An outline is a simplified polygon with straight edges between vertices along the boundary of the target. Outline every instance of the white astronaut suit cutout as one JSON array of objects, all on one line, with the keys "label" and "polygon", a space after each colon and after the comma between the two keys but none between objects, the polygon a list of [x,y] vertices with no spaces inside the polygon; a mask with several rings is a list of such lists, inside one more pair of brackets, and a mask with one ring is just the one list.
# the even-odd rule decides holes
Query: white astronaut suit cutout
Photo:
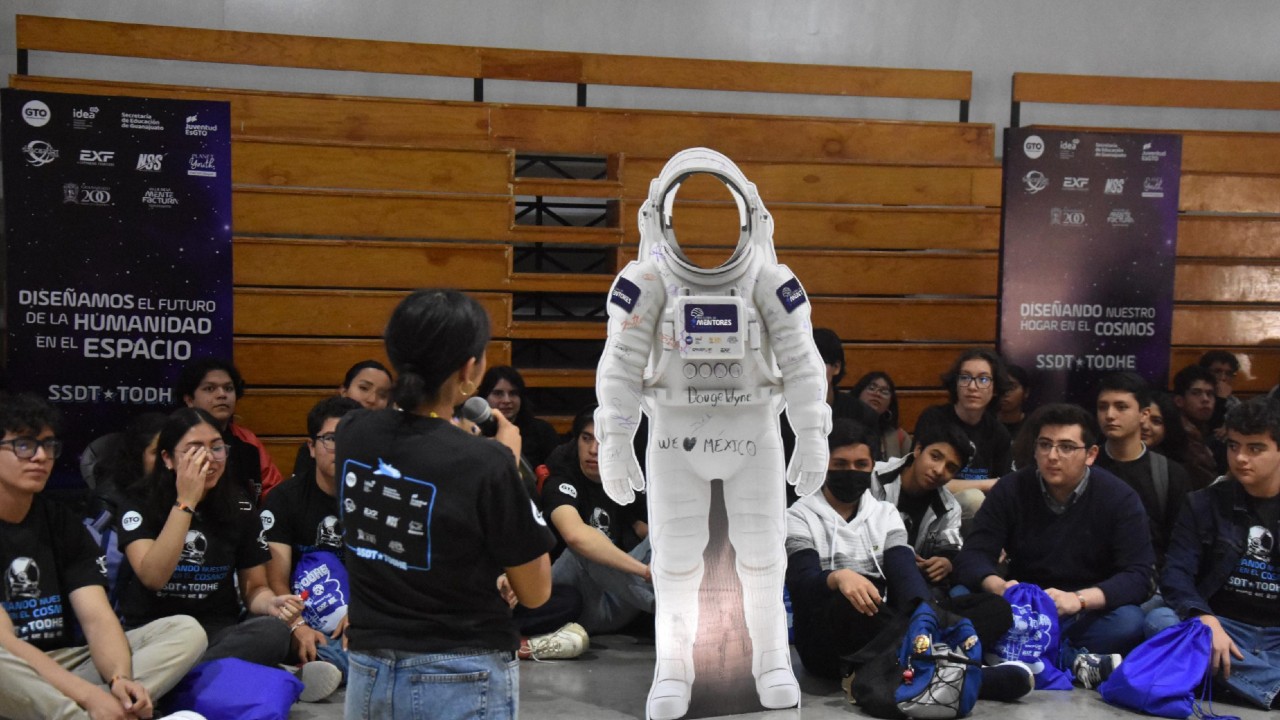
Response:
[{"label": "white astronaut suit cutout", "polygon": [[[753,186],[729,158],[703,147],[677,152],[651,184],[649,195],[639,212],[641,236],[639,258],[619,272],[608,298],[608,340],[597,372],[599,469],[605,491],[617,502],[627,505],[646,484],[631,444],[642,410],[650,419],[647,455],[649,532],[656,603],[656,669],[646,708],[650,720],[669,720],[687,713],[694,676],[693,648],[698,625],[698,595],[703,573],[703,552],[709,541],[710,480],[722,479],[729,537],[736,554],[736,568],[743,590],[744,614],[752,646],[752,671],[762,706],[774,708],[798,707],[799,690],[791,665],[782,595],[786,561],[784,461],[778,417],[785,405],[796,437],[795,454],[785,476],[803,496],[818,489],[824,481],[828,458],[827,437],[831,424],[823,362],[812,339],[809,302],[796,277],[777,260],[772,243],[772,221]],[[677,243],[670,223],[675,193],[684,179],[702,172],[724,181],[738,203],[741,233],[735,252],[719,268],[703,269],[690,262]]]}]

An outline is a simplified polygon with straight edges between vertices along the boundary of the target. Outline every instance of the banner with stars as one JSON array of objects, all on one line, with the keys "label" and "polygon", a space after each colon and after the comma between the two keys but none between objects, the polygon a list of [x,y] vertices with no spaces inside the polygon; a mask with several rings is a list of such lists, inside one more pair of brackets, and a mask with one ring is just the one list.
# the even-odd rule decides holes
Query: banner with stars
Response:
[{"label": "banner with stars", "polygon": [[998,350],[1011,363],[1022,366],[1034,377],[1033,403],[1068,401],[1091,407],[1093,390],[1101,376],[1116,371],[1134,371],[1157,387],[1166,387],[1169,370],[1180,170],[1181,136],[1149,133],[1088,133],[1031,128],[1007,129],[1005,139]]},{"label": "banner with stars", "polygon": [[183,362],[204,356],[232,357],[232,318],[230,111],[229,103],[63,94],[5,89],[0,92],[0,143],[3,155],[7,261],[6,293],[7,373],[11,390],[38,394],[57,404],[65,414],[64,451],[49,485],[59,488],[80,488],[79,454],[94,437],[121,430],[131,418],[145,411],[168,411],[181,401],[172,390]]}]

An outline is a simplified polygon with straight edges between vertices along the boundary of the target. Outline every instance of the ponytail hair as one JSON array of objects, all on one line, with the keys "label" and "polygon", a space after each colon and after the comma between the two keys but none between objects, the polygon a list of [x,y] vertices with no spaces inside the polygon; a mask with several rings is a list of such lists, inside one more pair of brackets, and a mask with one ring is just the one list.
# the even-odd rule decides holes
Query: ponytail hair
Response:
[{"label": "ponytail hair", "polygon": [[438,399],[441,385],[471,359],[482,358],[490,336],[490,321],[483,307],[474,299],[460,291],[449,289],[423,289],[410,294],[393,311],[384,333],[386,352],[396,372],[393,396],[396,405],[409,412]]}]

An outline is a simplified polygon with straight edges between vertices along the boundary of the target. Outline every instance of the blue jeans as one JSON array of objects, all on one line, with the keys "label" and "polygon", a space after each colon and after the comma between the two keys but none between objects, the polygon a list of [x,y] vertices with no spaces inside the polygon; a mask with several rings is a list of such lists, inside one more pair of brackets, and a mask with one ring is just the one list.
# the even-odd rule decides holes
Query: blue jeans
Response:
[{"label": "blue jeans", "polygon": [[349,673],[344,716],[347,720],[514,720],[518,717],[519,663],[513,652],[475,649],[448,653],[420,654],[387,650],[349,653]]},{"label": "blue jeans", "polygon": [[344,683],[348,677],[349,665],[348,652],[343,649],[341,637],[340,639],[329,639],[327,645],[317,645],[317,659],[328,662],[336,666],[342,673]]},{"label": "blue jeans", "polygon": [[1108,611],[1085,611],[1073,616],[1060,617],[1059,622],[1062,638],[1059,667],[1069,672],[1076,657],[1082,653],[1117,654],[1125,655],[1144,640],[1144,622],[1146,615],[1138,605],[1123,605]]},{"label": "blue jeans", "polygon": [[[641,577],[585,559],[570,549],[563,552],[552,567],[552,582],[576,587],[582,596],[582,612],[577,621],[591,634],[613,632],[626,626],[643,612],[653,613],[654,609],[654,587]],[[650,544],[647,537],[629,552],[631,556],[646,564],[650,562]]]}]

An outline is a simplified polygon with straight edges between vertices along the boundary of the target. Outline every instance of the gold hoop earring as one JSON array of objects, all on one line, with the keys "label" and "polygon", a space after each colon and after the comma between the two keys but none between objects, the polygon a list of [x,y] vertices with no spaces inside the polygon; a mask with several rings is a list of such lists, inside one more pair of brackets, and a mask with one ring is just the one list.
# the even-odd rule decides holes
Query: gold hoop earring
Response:
[{"label": "gold hoop earring", "polygon": [[463,383],[459,390],[460,394],[464,397],[470,396],[471,394],[475,392],[476,388],[475,384],[469,381]]}]

